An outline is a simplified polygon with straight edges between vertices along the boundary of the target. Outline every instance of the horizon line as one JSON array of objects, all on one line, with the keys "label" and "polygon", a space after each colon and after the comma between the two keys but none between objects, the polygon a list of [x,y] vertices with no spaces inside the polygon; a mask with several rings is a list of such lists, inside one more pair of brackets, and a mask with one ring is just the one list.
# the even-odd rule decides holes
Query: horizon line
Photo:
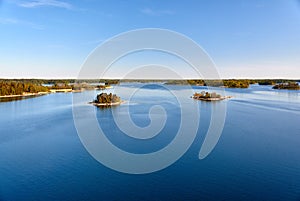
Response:
[{"label": "horizon line", "polygon": [[258,78],[260,77],[255,78],[251,77],[240,77],[222,78],[184,78],[180,79],[176,78],[177,79],[169,78],[116,78],[118,77],[112,78],[107,78],[109,77],[101,78],[72,78],[51,78],[39,77],[33,78],[17,77],[13,78],[9,77],[0,77],[0,80],[99,80],[103,79],[112,80],[246,80],[259,80],[263,79],[268,80],[300,80],[300,78],[295,78],[279,77],[269,78],[271,77]]}]

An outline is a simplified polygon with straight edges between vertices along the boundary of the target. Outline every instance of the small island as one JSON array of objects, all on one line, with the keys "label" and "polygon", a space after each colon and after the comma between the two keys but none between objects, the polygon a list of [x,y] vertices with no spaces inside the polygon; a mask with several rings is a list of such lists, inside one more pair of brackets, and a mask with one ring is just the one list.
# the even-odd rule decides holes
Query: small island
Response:
[{"label": "small island", "polygon": [[96,100],[90,103],[96,106],[111,106],[120,105],[122,102],[121,98],[119,97],[115,94],[109,93],[110,94],[104,93],[102,93],[97,95]]},{"label": "small island", "polygon": [[280,89],[295,90],[300,90],[300,87],[298,83],[296,82],[287,82],[289,83],[284,83],[278,84],[273,87],[273,89]]},{"label": "small island", "polygon": [[99,85],[95,88],[98,90],[103,90],[112,88],[112,86],[106,83],[104,84],[106,85]]},{"label": "small island", "polygon": [[211,93],[203,91],[200,93],[195,93],[192,97],[193,99],[205,101],[217,101],[224,100],[229,98],[233,98],[230,96],[222,96],[214,92]]}]

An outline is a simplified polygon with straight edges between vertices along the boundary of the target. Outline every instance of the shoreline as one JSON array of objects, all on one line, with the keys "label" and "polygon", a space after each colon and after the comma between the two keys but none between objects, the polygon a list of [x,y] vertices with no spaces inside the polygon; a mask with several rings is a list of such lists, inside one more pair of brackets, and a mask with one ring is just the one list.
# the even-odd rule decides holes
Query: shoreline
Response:
[{"label": "shoreline", "polygon": [[10,98],[20,98],[24,97],[39,96],[48,94],[51,92],[40,92],[36,93],[25,93],[21,95],[8,95],[0,96],[1,99]]},{"label": "shoreline", "polygon": [[196,100],[207,101],[219,101],[232,98],[234,97],[230,96],[226,96],[218,98],[198,98],[193,96],[192,98]]},{"label": "shoreline", "polygon": [[125,103],[125,101],[118,101],[120,102],[108,103],[101,103],[89,102],[89,104],[91,104],[95,106],[115,106]]}]

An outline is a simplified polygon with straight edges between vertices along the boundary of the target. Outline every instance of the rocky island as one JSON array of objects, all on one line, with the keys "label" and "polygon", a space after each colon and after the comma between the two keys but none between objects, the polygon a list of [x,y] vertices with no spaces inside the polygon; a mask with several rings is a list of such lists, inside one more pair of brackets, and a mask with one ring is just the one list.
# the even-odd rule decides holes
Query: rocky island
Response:
[{"label": "rocky island", "polygon": [[226,99],[231,98],[233,97],[229,96],[222,96],[214,92],[211,93],[203,91],[200,93],[195,93],[192,97],[193,99],[205,101],[217,101]]},{"label": "rocky island", "polygon": [[111,106],[118,105],[122,103],[122,101],[116,94],[108,93],[110,94],[104,93],[102,93],[97,95],[96,100],[90,103],[96,106]]},{"label": "rocky island", "polygon": [[295,90],[300,90],[300,87],[298,83],[296,82],[287,82],[289,83],[284,83],[278,84],[273,87],[273,89],[280,89]]},{"label": "rocky island", "polygon": [[95,88],[98,90],[103,90],[112,88],[112,86],[107,84],[103,85],[99,85]]}]

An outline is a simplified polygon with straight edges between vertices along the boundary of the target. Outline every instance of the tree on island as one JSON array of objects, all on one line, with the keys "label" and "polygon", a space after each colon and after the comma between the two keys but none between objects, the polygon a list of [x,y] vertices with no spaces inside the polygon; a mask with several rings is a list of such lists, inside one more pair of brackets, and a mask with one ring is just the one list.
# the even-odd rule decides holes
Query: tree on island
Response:
[{"label": "tree on island", "polygon": [[273,89],[283,89],[296,90],[300,90],[300,87],[298,83],[296,82],[287,82],[289,83],[284,83],[278,84],[273,87]]},{"label": "tree on island", "polygon": [[95,101],[93,102],[95,103],[102,104],[106,104],[117,103],[121,101],[120,96],[119,98],[116,94],[108,93],[110,94],[104,93],[100,93],[102,94],[98,94]]},{"label": "tree on island", "polygon": [[214,92],[211,93],[203,91],[200,93],[194,93],[193,98],[199,100],[207,100],[212,99],[210,100],[217,99],[221,99],[225,98],[221,96],[221,95]]}]

